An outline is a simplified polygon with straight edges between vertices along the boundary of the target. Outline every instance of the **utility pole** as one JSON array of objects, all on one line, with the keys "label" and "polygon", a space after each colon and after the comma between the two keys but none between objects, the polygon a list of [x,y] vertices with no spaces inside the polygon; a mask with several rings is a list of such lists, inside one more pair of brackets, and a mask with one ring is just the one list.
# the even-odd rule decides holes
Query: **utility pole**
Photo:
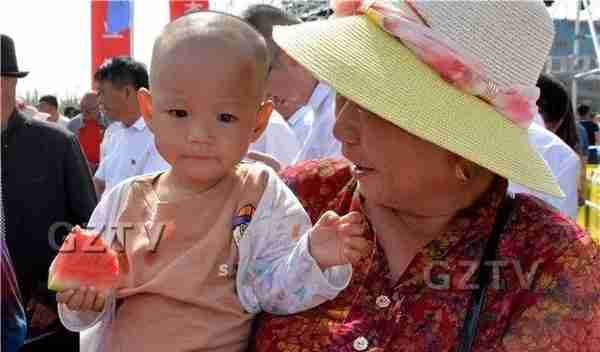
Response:
[{"label": "utility pole", "polygon": [[587,10],[588,19],[587,20],[593,44],[593,48],[596,59],[596,67],[595,69],[578,73],[574,73],[572,83],[572,94],[573,106],[576,110],[578,98],[577,80],[591,75],[600,73],[600,45],[594,23],[594,16],[590,0],[577,0],[575,30],[574,52],[573,65],[573,69],[574,71],[579,55],[581,35],[580,32],[581,13],[583,10]]},{"label": "utility pole", "polygon": [[577,0],[575,25],[574,34],[575,36],[573,49],[572,72],[573,70],[572,89],[571,96],[573,109],[577,109],[578,94],[577,85],[577,79],[575,76],[575,72],[577,65],[579,56],[580,34],[581,29],[580,26],[581,5],[583,4],[583,0]]}]

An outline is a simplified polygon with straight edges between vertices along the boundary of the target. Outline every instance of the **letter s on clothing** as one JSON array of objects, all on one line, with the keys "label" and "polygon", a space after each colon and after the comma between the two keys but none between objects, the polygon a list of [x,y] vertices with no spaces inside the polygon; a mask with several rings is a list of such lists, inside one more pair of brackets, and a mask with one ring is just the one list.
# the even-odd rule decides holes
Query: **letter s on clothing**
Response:
[{"label": "letter s on clothing", "polygon": [[225,277],[229,275],[229,267],[227,264],[223,264],[219,266],[219,271],[218,276],[221,277]]}]

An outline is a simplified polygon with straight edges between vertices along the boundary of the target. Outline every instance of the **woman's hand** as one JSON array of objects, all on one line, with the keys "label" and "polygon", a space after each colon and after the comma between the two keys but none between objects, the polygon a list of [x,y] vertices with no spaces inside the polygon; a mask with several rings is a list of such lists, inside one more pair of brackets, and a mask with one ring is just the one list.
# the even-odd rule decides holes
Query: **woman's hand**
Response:
[{"label": "woman's hand", "polygon": [[57,302],[60,304],[66,304],[69,309],[75,311],[90,311],[101,312],[104,307],[106,299],[104,295],[92,287],[84,287],[77,289],[71,289],[57,293]]},{"label": "woman's hand", "polygon": [[322,270],[324,270],[332,266],[341,265],[350,263],[354,264],[369,253],[370,249],[370,243],[363,236],[365,228],[364,220],[361,214],[357,212],[351,212],[341,217],[333,211],[328,211],[323,215],[312,229],[310,234],[309,245],[310,253],[317,262]]}]

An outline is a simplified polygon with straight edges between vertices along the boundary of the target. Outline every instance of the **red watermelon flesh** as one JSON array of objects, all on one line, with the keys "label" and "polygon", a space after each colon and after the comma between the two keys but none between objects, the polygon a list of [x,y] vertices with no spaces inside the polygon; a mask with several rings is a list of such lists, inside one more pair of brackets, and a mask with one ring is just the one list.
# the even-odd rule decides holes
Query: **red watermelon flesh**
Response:
[{"label": "red watermelon flesh", "polygon": [[74,227],[70,234],[66,238],[58,254],[51,265],[49,273],[48,289],[59,292],[69,289],[75,289],[81,287],[94,287],[99,290],[111,289],[115,287],[118,279],[119,273],[118,257],[116,252],[107,245],[105,241],[100,238],[94,233],[86,231],[78,227]]}]

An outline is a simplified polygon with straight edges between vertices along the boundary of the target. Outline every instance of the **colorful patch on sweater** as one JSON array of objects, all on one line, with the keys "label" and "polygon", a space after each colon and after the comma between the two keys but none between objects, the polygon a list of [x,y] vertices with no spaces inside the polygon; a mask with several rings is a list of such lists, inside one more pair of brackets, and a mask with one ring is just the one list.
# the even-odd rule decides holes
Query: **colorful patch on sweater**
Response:
[{"label": "colorful patch on sweater", "polygon": [[237,215],[233,217],[233,222],[232,226],[233,236],[237,246],[239,247],[240,242],[244,235],[251,221],[256,209],[253,205],[249,204],[239,209]]},{"label": "colorful patch on sweater", "polygon": [[245,234],[255,212],[255,206],[248,204],[239,209],[236,216],[233,217],[232,226],[232,230],[234,241],[231,246],[231,251],[227,262],[219,267],[219,276],[222,277],[233,278],[237,275],[240,243]]}]

